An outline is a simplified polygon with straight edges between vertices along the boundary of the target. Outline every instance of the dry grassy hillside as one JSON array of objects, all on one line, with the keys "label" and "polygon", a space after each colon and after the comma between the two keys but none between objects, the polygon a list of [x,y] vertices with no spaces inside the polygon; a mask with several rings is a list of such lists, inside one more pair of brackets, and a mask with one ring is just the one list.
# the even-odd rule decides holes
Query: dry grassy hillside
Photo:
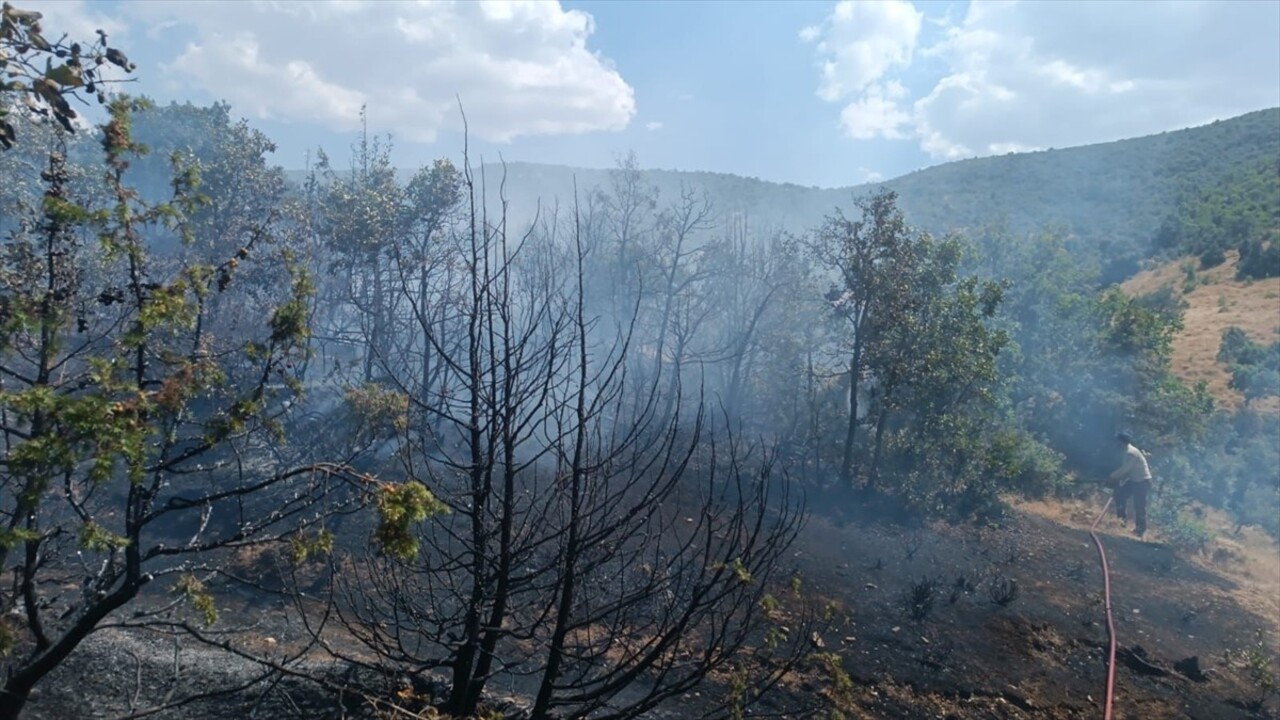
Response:
[{"label": "dry grassy hillside", "polygon": [[[1280,278],[1246,281],[1235,279],[1238,252],[1230,251],[1224,264],[1208,270],[1201,270],[1197,260],[1189,259],[1165,264],[1143,271],[1123,284],[1124,290],[1131,295],[1145,294],[1169,286],[1188,303],[1184,319],[1184,329],[1175,337],[1172,355],[1173,372],[1189,384],[1203,380],[1222,407],[1236,410],[1243,402],[1243,397],[1229,387],[1230,373],[1226,365],[1217,360],[1222,332],[1230,326],[1239,326],[1255,341],[1268,345],[1280,338]],[[1255,401],[1255,409],[1280,413],[1280,398],[1270,397]]]}]

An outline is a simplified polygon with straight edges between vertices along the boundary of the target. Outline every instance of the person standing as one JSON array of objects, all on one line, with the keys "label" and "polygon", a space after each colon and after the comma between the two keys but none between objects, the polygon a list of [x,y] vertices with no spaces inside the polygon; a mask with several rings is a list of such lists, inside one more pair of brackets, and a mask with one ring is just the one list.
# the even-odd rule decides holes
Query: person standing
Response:
[{"label": "person standing", "polygon": [[1127,520],[1126,506],[1131,498],[1133,502],[1135,519],[1134,533],[1141,538],[1146,532],[1146,504],[1148,495],[1152,485],[1152,477],[1147,459],[1144,453],[1133,445],[1132,436],[1122,432],[1116,435],[1116,439],[1123,449],[1124,456],[1120,467],[1110,474],[1110,479],[1120,482],[1114,495],[1117,516],[1122,522]]}]

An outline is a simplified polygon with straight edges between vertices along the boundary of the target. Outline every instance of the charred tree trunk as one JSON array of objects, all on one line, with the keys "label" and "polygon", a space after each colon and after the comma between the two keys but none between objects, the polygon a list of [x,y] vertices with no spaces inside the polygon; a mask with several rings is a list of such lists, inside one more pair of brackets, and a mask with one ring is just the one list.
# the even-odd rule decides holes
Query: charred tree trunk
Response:
[{"label": "charred tree trunk", "polygon": [[872,462],[869,470],[866,491],[870,493],[874,492],[878,483],[883,451],[883,441],[889,412],[887,408],[883,408],[878,412],[874,438],[874,448]]},{"label": "charred tree trunk", "polygon": [[849,366],[849,392],[848,396],[849,410],[841,462],[841,480],[846,487],[854,488],[857,480],[856,453],[856,433],[858,422],[860,380],[862,372],[862,336],[855,337],[853,352]]}]

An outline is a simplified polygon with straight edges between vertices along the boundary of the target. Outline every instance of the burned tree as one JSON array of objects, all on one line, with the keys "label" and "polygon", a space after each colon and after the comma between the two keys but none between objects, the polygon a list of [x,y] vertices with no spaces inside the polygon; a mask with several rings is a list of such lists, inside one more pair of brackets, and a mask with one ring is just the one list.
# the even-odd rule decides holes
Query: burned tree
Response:
[{"label": "burned tree", "polygon": [[[748,645],[763,635],[761,601],[781,568],[781,557],[799,530],[801,515],[772,471],[770,457],[750,462],[729,434],[724,441],[708,430],[701,410],[691,419],[652,410],[653,389],[643,391],[650,400],[629,413],[616,403],[626,393],[621,358],[627,344],[595,373],[591,373],[589,322],[582,300],[585,258],[575,232],[576,302],[571,311],[577,380],[557,412],[556,476],[569,487],[552,584],[555,602],[550,629],[533,632],[540,679],[532,716],[634,718],[670,698],[691,689],[746,655]],[[777,667],[789,667],[795,655],[756,678],[763,688],[778,680]]]},{"label": "burned tree", "polygon": [[[450,680],[440,708],[464,717],[477,711],[487,687],[497,681],[529,682],[536,717],[634,717],[739,662],[757,672],[758,688],[767,688],[797,659],[799,641],[763,648],[767,621],[760,602],[782,571],[783,555],[801,525],[800,510],[761,449],[751,454],[697,411],[693,417],[663,411],[658,378],[630,381],[633,317],[603,324],[586,309],[584,290],[590,268],[575,209],[573,237],[563,238],[553,214],[517,241],[508,241],[503,218],[486,223],[470,172],[463,170],[470,217],[448,236],[460,272],[434,274],[429,295],[450,306],[442,322],[422,326],[446,376],[439,390],[418,386],[418,372],[387,373],[395,391],[438,422],[405,428],[397,461],[404,473],[425,478],[451,512],[419,528],[415,555],[334,556],[334,610],[350,634],[378,658],[377,667],[398,672],[444,671]],[[751,664],[755,647],[779,662]]]},{"label": "burned tree", "polygon": [[[467,200],[467,221],[434,234],[434,246],[419,254],[409,247],[395,249],[397,290],[415,335],[398,340],[403,351],[378,363],[383,388],[405,399],[410,419],[399,434],[394,472],[428,479],[450,511],[422,532],[415,542],[418,552],[393,555],[374,553],[359,565],[370,571],[337,574],[340,617],[361,641],[385,658],[413,669],[443,668],[452,676],[452,692],[444,705],[464,715],[477,706],[508,617],[535,578],[526,569],[537,547],[530,542],[554,505],[552,489],[540,480],[522,481],[523,476],[536,476],[549,394],[564,381],[567,348],[562,339],[566,323],[556,308],[559,293],[551,277],[540,274],[533,242],[508,243],[502,225],[485,222],[475,199],[475,183],[467,168],[461,188]],[[434,357],[435,370],[427,371],[420,359]]]}]

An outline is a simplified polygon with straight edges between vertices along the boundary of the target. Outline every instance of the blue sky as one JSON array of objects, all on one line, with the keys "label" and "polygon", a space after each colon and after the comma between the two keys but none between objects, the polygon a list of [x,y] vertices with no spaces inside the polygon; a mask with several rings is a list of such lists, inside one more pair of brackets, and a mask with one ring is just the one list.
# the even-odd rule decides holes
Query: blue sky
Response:
[{"label": "blue sky", "polygon": [[99,26],[140,65],[129,91],[198,104],[222,99],[278,142],[277,163],[300,168],[308,150],[320,147],[342,158],[359,130],[359,107],[367,105],[371,131],[394,136],[396,164],[410,168],[461,149],[456,97],[466,106],[474,153],[482,156],[603,168],[633,149],[642,166],[731,173],[830,188],[892,177],[951,159],[1106,141],[1200,124],[1280,104],[1280,3],[1271,0],[1142,2],[912,2],[908,0],[750,2],[622,0],[525,4],[498,2],[102,2],[31,0],[16,4],[46,13],[46,27],[86,38]]}]

